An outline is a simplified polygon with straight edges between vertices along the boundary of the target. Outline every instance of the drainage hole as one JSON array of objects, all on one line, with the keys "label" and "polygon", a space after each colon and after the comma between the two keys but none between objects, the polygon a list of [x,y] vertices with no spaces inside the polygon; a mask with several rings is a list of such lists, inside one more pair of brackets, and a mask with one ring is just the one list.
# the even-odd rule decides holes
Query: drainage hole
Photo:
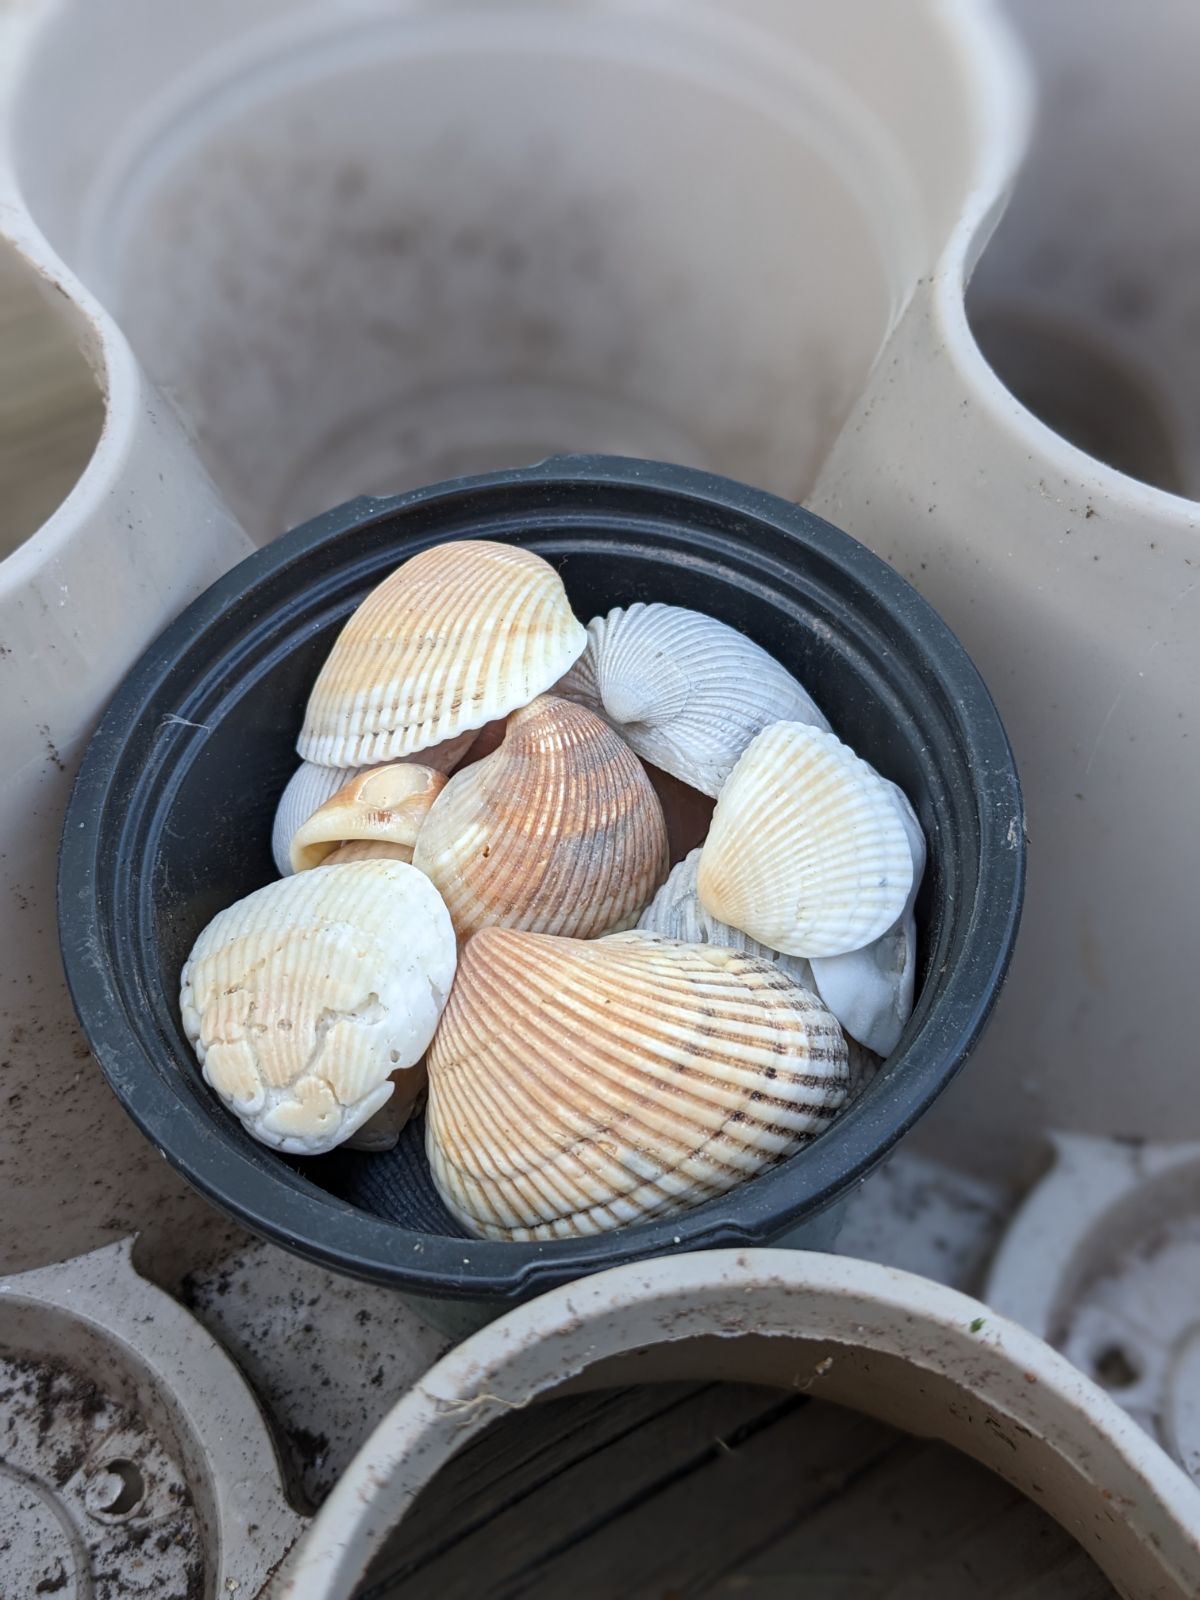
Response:
[{"label": "drainage hole", "polygon": [[1094,1371],[1098,1380],[1111,1391],[1120,1391],[1132,1387],[1141,1377],[1141,1364],[1121,1345],[1114,1343],[1102,1348],[1093,1358]]},{"label": "drainage hole", "polygon": [[115,1518],[128,1516],[140,1506],[146,1495],[146,1484],[141,1470],[132,1460],[116,1458],[105,1463],[99,1468],[89,1484],[86,1499],[89,1511],[102,1516]]}]

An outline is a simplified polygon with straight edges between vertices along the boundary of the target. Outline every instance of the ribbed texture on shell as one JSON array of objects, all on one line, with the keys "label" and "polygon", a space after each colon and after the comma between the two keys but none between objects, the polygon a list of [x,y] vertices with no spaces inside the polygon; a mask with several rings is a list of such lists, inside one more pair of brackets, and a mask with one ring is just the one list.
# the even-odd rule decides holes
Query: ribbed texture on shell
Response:
[{"label": "ribbed texture on shell", "polygon": [[444,775],[415,762],[400,762],[369,768],[353,777],[305,821],[293,835],[289,852],[293,871],[311,870],[335,853],[338,845],[358,840],[404,846],[411,852],[431,805],[447,784]]},{"label": "ribbed texture on shell", "polygon": [[887,783],[901,814],[913,859],[913,882],[901,916],[881,937],[861,949],[838,956],[814,959],[811,965],[812,980],[817,992],[850,1036],[874,1053],[885,1058],[896,1048],[913,1007],[916,958],[916,926],[913,909],[926,864],[926,845],[921,827],[906,796],[896,785]]},{"label": "ribbed texture on shell", "polygon": [[828,731],[829,724],[801,685],[773,657],[735,629],[703,613],[659,603],[638,603],[589,622],[587,650],[554,691],[580,701],[612,721],[639,756],[710,796],[716,796],[742,752],[761,729],[780,720],[807,722]]},{"label": "ribbed texture on shell", "polygon": [[[272,852],[277,871],[283,876],[291,875],[290,844],[296,830],[322,805],[353,778],[371,769],[365,766],[347,768],[320,766],[307,761],[301,763],[284,790],[277,808],[272,831]],[[477,730],[470,730],[459,737],[421,751],[419,755],[403,758],[448,775],[467,754],[477,735]]]},{"label": "ribbed texture on shell", "polygon": [[494,753],[456,775],[435,802],[418,837],[413,864],[428,874],[446,901],[460,941],[486,926],[515,927],[586,938],[632,924],[667,871],[666,827],[659,802],[640,762],[609,725],[582,706],[547,694],[511,716],[503,744]]},{"label": "ribbed texture on shell", "polygon": [[374,1114],[392,1094],[391,1072],[418,1064],[432,1036],[454,976],[457,955],[449,916],[428,879],[408,865],[385,860],[317,869],[269,884],[218,915],[199,936],[182,973],[180,1002],[183,1025],[209,1083],[255,1137],[276,1148],[298,1154],[317,1154],[334,1147]]},{"label": "ribbed texture on shell", "polygon": [[914,863],[901,812],[889,785],[836,736],[802,723],[779,723],[758,735],[739,761],[720,794],[700,860],[697,883],[701,903],[716,919],[734,925],[773,949],[810,959],[859,949],[884,933],[902,912],[912,885]]},{"label": "ribbed texture on shell", "polygon": [[561,676],[585,647],[586,632],[572,613],[561,581],[552,566],[530,551],[487,541],[456,541],[418,553],[380,584],[361,604],[343,628],[313,688],[297,750],[306,759],[335,767],[392,760],[476,728],[529,702]]},{"label": "ribbed texture on shell", "polygon": [[473,1234],[496,1239],[553,1239],[592,1234],[698,1205],[787,1156],[829,1123],[847,1094],[847,1052],[840,1028],[816,998],[789,982],[773,965],[733,951],[661,941],[636,932],[581,942],[494,928],[477,935],[463,953],[457,982],[430,1052],[427,1151],[436,1185],[452,1212]]},{"label": "ribbed texture on shell", "polygon": [[752,956],[772,962],[794,982],[815,995],[817,990],[810,964],[806,959],[774,951],[737,928],[716,919],[700,903],[697,888],[697,876],[701,850],[696,848],[677,864],[638,920],[637,929],[659,936],[696,944],[708,944],[740,950]]}]

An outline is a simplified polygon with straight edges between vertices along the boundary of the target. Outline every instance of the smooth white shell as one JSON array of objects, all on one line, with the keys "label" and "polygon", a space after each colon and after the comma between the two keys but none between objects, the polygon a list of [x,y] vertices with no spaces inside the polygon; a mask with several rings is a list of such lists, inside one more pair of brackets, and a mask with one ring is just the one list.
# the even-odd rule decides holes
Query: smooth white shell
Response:
[{"label": "smooth white shell", "polygon": [[879,939],[861,949],[837,956],[812,959],[812,978],[818,993],[849,1035],[878,1056],[887,1057],[896,1047],[913,1007],[916,953],[916,927],[913,909],[926,864],[926,846],[922,829],[906,796],[897,786],[889,784],[901,813],[913,859],[913,876],[911,890],[899,919]]},{"label": "smooth white shell", "polygon": [[[346,768],[322,766],[304,760],[285,787],[275,814],[272,835],[272,853],[277,871],[283,876],[291,875],[290,846],[294,833],[321,806],[350,780],[369,769],[365,766]],[[457,738],[423,750],[417,755],[404,758],[448,775],[467,754],[478,733],[473,728]]]},{"label": "smooth white shell", "polygon": [[775,723],[753,739],[719,795],[708,837],[702,848],[697,880],[700,902],[711,915],[748,933],[772,949],[812,959],[857,950],[877,939],[901,916],[911,889],[914,865],[903,816],[890,785],[834,735],[800,722]]},{"label": "smooth white shell", "polygon": [[587,649],[554,691],[580,701],[611,720],[639,756],[706,794],[716,796],[745,747],[764,727],[779,721],[802,721],[828,731],[829,724],[802,686],[772,656],[735,629],[703,613],[660,603],[638,603],[589,622]]},{"label": "smooth white shell", "polygon": [[180,1006],[185,1033],[196,1051],[205,1079],[257,1140],[292,1154],[314,1155],[333,1149],[372,1116],[394,1093],[390,1074],[421,1062],[453,982],[457,951],[448,912],[428,879],[411,866],[391,861],[370,862],[320,868],[269,884],[217,915],[197,939],[182,973]]},{"label": "smooth white shell", "polygon": [[494,1239],[551,1239],[593,1234],[697,1205],[788,1156],[830,1123],[848,1093],[847,1049],[840,1027],[816,997],[790,982],[774,965],[737,951],[628,933],[587,941],[488,927],[466,945],[450,1001],[430,1051],[426,1147],[434,1180],[449,1209],[470,1232]]},{"label": "smooth white shell", "polygon": [[784,954],[771,949],[738,929],[715,918],[700,903],[696,885],[701,849],[697,847],[675,866],[639,919],[636,930],[695,944],[708,944],[741,950],[750,955],[771,961],[795,983],[815,994],[817,990],[810,964],[805,958]]},{"label": "smooth white shell", "polygon": [[343,627],[312,689],[297,749],[304,759],[342,767],[391,761],[475,729],[524,705],[553,685],[584,649],[587,634],[572,612],[561,580],[551,565],[529,550],[483,539],[443,543],[412,556],[367,596]]}]

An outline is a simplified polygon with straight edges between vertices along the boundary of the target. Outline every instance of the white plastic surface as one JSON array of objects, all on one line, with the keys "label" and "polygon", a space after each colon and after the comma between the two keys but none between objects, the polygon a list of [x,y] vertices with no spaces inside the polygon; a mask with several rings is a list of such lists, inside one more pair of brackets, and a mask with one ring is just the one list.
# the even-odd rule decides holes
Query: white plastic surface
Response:
[{"label": "white plastic surface", "polygon": [[[572,5],[375,3],[193,7],[180,0],[124,0],[102,18],[81,0],[60,0],[24,74],[13,120],[17,176],[32,214],[126,332],[152,377],[180,405],[227,500],[258,539],[359,492],[384,493],[451,475],[582,448],[689,461],[798,497],[806,491],[894,321],[982,173],[977,77],[998,58],[978,5],[860,3],[851,18],[822,3],[589,0]],[[128,44],[108,52],[112,29]]]}]

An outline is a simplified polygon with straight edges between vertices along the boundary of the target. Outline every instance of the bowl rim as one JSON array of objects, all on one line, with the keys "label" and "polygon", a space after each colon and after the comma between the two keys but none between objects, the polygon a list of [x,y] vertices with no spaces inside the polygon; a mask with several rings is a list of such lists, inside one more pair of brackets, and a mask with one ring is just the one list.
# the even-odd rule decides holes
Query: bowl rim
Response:
[{"label": "bowl rim", "polygon": [[[760,1244],[823,1213],[869,1173],[930,1105],[968,1057],[990,1013],[1009,963],[1019,923],[1026,864],[1024,811],[1016,765],[999,713],[969,655],[940,615],[901,575],[855,539],[800,506],[726,478],[689,468],[622,457],[566,454],[528,467],[447,480],[393,497],[353,499],[291,530],[234,566],[180,613],[148,648],[120,684],[87,748],[68,804],[60,849],[58,896],[59,937],[69,990],[93,1054],[128,1114],[171,1164],[198,1190],[252,1231],[337,1272],[410,1291],[447,1297],[518,1299],[603,1268],[679,1250]],[[875,596],[915,636],[956,708],[967,740],[979,826],[978,880],[961,958],[917,1033],[897,1052],[906,1070],[889,1072],[795,1160],[756,1178],[749,1213],[736,1218],[708,1215],[739,1190],[689,1212],[582,1239],[529,1243],[483,1241],[421,1232],[357,1208],[285,1168],[295,1185],[264,1172],[234,1140],[217,1140],[153,1067],[109,961],[100,883],[108,872],[101,855],[102,827],[130,727],[178,657],[227,608],[297,559],[344,535],[482,492],[530,487],[563,508],[600,486],[679,498],[798,539]],[[937,1049],[913,1050],[935,1030],[943,1036]]]}]

